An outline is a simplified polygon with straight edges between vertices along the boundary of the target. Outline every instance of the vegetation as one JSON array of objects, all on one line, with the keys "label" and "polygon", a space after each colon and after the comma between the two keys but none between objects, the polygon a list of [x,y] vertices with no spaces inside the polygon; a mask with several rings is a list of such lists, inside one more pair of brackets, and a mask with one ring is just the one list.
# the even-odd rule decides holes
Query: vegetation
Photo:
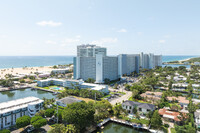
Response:
[{"label": "vegetation", "polygon": [[94,112],[96,112],[94,116],[94,119],[96,123],[100,122],[100,120],[110,117],[112,112],[112,105],[106,100],[102,100],[104,101],[99,101],[95,103],[96,104],[92,103],[89,104],[94,104],[94,105],[94,107],[96,111]]},{"label": "vegetation", "polygon": [[77,102],[79,103],[74,103],[69,105],[64,109],[63,114],[63,120],[67,122],[68,124],[72,124],[77,128],[75,129],[82,130],[83,130],[93,122],[94,122],[94,118],[95,110],[93,106],[91,105],[93,104],[88,104],[84,102]]},{"label": "vegetation", "polygon": [[94,83],[96,81],[92,78],[88,78],[85,82],[90,83]]},{"label": "vegetation", "polygon": [[0,133],[11,133],[10,130],[6,129],[2,129],[4,130],[0,130]]},{"label": "vegetation", "polygon": [[160,129],[162,126],[162,121],[160,116],[157,110],[155,111],[154,111],[153,115],[150,121],[151,127],[155,129]]},{"label": "vegetation", "polygon": [[62,98],[70,95],[83,97],[84,98],[88,98],[95,99],[95,95],[96,95],[96,99],[99,99],[103,97],[105,95],[101,92],[96,90],[86,89],[79,89],[81,90],[77,89],[71,89],[65,88],[65,90],[61,93],[57,95],[58,98]]},{"label": "vegetation", "polygon": [[37,129],[38,129],[43,126],[47,124],[47,120],[40,116],[35,116],[31,118],[31,126],[32,124],[34,128]]},{"label": "vegetation", "polygon": [[78,132],[75,127],[71,124],[70,124],[65,127],[65,125],[63,124],[55,124],[54,127],[47,133],[77,133]]},{"label": "vegetation", "polygon": [[4,87],[11,87],[15,84],[14,83],[11,79],[3,79],[5,80],[0,80],[0,85]]},{"label": "vegetation", "polygon": [[33,123],[32,124],[35,129],[38,129],[43,126],[47,124],[47,120],[43,118],[41,119],[40,119],[36,121]]},{"label": "vegetation", "polygon": [[54,115],[54,111],[56,110],[53,109],[49,109],[45,110],[44,116],[45,115],[47,117],[52,117]]},{"label": "vegetation", "polygon": [[17,118],[16,122],[16,126],[19,128],[23,128],[28,125],[30,124],[30,122],[31,118],[28,116],[23,116],[18,118]]}]

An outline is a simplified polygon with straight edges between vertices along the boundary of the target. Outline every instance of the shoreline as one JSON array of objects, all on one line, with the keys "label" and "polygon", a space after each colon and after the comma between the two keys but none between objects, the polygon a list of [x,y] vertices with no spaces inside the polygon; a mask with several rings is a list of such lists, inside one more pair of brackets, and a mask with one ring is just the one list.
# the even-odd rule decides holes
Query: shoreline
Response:
[{"label": "shoreline", "polygon": [[[200,57],[190,57],[190,58],[179,60],[171,61],[161,63],[164,64],[168,65],[166,64],[179,65],[192,65],[192,63],[185,64],[181,62],[186,62],[191,59],[196,58],[200,58]],[[170,63],[172,62],[179,62],[177,63]]]},{"label": "shoreline", "polygon": [[51,72],[53,70],[53,66],[41,66],[39,67],[26,67],[16,68],[12,68],[0,69],[0,79],[4,79],[6,75],[11,74],[14,76],[17,75],[26,75],[33,74],[37,72]]}]

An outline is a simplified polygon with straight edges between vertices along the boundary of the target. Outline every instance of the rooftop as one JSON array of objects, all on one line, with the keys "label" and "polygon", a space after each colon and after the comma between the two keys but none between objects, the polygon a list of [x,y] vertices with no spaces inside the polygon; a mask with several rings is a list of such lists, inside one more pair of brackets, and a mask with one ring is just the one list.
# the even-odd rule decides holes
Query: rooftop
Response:
[{"label": "rooftop", "polygon": [[63,102],[61,103],[68,105],[66,104],[71,104],[77,102],[81,102],[83,100],[80,100],[74,97],[70,96],[68,97],[67,97],[57,100],[58,101]]},{"label": "rooftop", "polygon": [[6,113],[12,111],[27,107],[29,103],[30,104],[36,104],[43,101],[43,100],[40,99],[35,97],[27,97],[25,98],[19,99],[6,102],[0,103],[0,114]]},{"label": "rooftop", "polygon": [[136,107],[141,108],[153,110],[155,109],[155,105],[146,103],[141,103],[127,100],[127,102],[126,100],[123,104],[122,102],[123,105],[134,106],[138,106]]},{"label": "rooftop", "polygon": [[181,114],[179,112],[167,111],[169,110],[162,108],[164,109],[159,109],[158,113],[163,116],[163,117],[172,119],[176,121],[180,121],[180,119],[178,119],[178,116]]}]

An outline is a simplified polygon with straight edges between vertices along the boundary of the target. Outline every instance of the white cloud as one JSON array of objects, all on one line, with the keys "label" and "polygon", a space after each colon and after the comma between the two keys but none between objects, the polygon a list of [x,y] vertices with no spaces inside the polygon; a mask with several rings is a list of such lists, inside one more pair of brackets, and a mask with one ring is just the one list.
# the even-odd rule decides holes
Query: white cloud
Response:
[{"label": "white cloud", "polygon": [[124,33],[128,31],[125,29],[121,29],[116,32],[123,32]]},{"label": "white cloud", "polygon": [[170,35],[165,35],[164,38],[170,38],[172,36]]},{"label": "white cloud", "polygon": [[165,40],[159,40],[159,43],[165,43],[167,41]]},{"label": "white cloud", "polygon": [[40,26],[53,26],[51,27],[61,26],[63,24],[61,22],[47,21],[42,21],[35,23]]},{"label": "white cloud", "polygon": [[0,35],[0,38],[7,38],[7,36],[5,35]]},{"label": "white cloud", "polygon": [[102,45],[103,44],[107,44],[114,43],[118,42],[118,39],[116,38],[103,38],[99,40],[95,40],[91,42],[91,44]]},{"label": "white cloud", "polygon": [[49,44],[57,44],[57,42],[49,40],[48,40],[44,43]]},{"label": "white cloud", "polygon": [[138,35],[142,35],[144,33],[142,32],[137,32]]},{"label": "white cloud", "polygon": [[61,46],[73,45],[74,44],[79,44],[80,40],[80,39],[76,37],[77,38],[67,38],[63,41],[61,41]]},{"label": "white cloud", "polygon": [[79,35],[77,35],[76,38],[81,38],[81,36]]}]

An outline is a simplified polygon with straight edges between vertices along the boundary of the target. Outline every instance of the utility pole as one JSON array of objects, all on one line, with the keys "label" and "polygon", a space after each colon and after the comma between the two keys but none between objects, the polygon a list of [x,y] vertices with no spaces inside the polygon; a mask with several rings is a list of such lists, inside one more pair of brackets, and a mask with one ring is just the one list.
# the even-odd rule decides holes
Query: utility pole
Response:
[{"label": "utility pole", "polygon": [[95,94],[95,103],[96,101],[96,92]]},{"label": "utility pole", "polygon": [[57,109],[57,125],[58,123],[58,103],[56,101]]}]

